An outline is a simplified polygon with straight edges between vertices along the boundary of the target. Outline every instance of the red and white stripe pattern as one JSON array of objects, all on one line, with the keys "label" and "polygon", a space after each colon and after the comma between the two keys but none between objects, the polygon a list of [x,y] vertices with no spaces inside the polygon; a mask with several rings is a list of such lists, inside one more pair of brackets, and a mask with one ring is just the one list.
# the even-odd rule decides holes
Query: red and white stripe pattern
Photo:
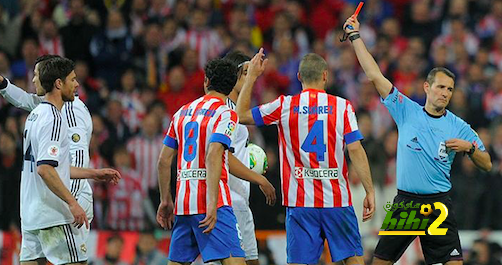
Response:
[{"label": "red and white stripe pattern", "polygon": [[134,169],[138,172],[141,177],[141,185],[143,190],[146,191],[157,187],[158,176],[157,171],[157,160],[160,154],[162,147],[163,146],[158,144],[162,141],[162,136],[158,136],[151,139],[149,139],[143,136],[136,136],[127,142],[127,147],[128,151],[132,156],[134,160]]},{"label": "red and white stripe pattern", "polygon": [[[175,215],[183,215],[202,214],[206,212],[206,177],[199,175],[204,174],[206,167],[206,153],[210,142],[219,142],[225,145],[227,148],[230,147],[233,132],[238,121],[237,114],[227,106],[223,100],[219,98],[206,95],[182,107],[174,116],[164,142],[167,146],[178,149],[178,174],[176,192]],[[231,205],[231,197],[228,185],[228,150],[224,151],[221,178],[219,184],[219,191],[217,207],[227,205]],[[190,177],[192,173],[200,173],[197,177]]]},{"label": "red and white stripe pattern", "polygon": [[126,168],[118,168],[122,178],[117,185],[110,185],[108,192],[109,207],[108,208],[107,221],[108,227],[114,230],[139,231],[143,230],[145,227],[145,214],[143,204],[143,202],[146,198],[146,193],[141,190],[141,176],[136,171]]},{"label": "red and white stripe pattern", "polygon": [[[262,105],[253,109],[253,117],[257,125],[277,124],[279,133],[279,153],[281,164],[281,174],[283,205],[290,207],[316,207],[320,208],[333,207],[344,207],[352,205],[348,177],[348,169],[344,154],[344,150],[347,140],[346,136],[359,135],[356,117],[349,100],[327,94],[322,90],[306,89],[296,96],[282,96],[270,103]],[[316,124],[318,129],[315,140],[307,144],[317,145],[322,140],[326,148],[322,154],[323,158],[319,158],[319,154],[315,152],[306,152],[301,146],[305,144],[308,133],[312,133],[312,128],[317,121],[323,121]],[[322,172],[321,177],[308,176],[305,172]],[[360,138],[351,137],[349,143]],[[319,127],[322,123],[322,134]],[[336,171],[337,177],[332,177]],[[328,172],[332,175],[324,174]]]},{"label": "red and white stripe pattern", "polygon": [[218,36],[217,32],[210,30],[189,30],[185,36],[185,42],[187,46],[194,50],[198,52],[198,65],[201,69],[211,59],[216,57],[224,50],[223,44],[221,40]]}]

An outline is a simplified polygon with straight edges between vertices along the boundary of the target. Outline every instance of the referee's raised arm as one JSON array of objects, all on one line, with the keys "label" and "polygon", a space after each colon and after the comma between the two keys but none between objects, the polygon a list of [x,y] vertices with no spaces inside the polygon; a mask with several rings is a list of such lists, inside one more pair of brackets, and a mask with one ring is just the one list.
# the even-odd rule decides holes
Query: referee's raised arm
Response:
[{"label": "referee's raised arm", "polygon": [[344,30],[348,36],[354,48],[357,57],[360,64],[368,78],[375,86],[377,90],[381,97],[385,99],[389,94],[393,86],[391,82],[384,76],[380,70],[378,65],[372,56],[367,49],[359,34],[359,23],[357,19],[351,16],[346,21],[343,27]]}]

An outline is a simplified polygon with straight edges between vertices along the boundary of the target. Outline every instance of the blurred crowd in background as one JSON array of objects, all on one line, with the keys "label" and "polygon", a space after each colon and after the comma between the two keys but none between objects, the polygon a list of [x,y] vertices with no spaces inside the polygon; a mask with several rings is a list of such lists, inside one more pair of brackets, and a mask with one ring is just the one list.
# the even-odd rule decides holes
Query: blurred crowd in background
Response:
[{"label": "blurred crowd in background", "polygon": [[[355,107],[377,192],[377,214],[395,194],[395,167],[397,132],[393,120],[380,102],[377,93],[360,68],[350,43],[340,41],[343,23],[354,11],[357,0],[35,0],[0,0],[0,73],[13,83],[31,93],[36,92],[32,81],[35,58],[45,54],[56,54],[75,60],[79,96],[87,105],[92,115],[94,129],[90,149],[92,168],[113,167],[120,171],[123,178],[117,187],[94,183],[94,212],[93,229],[144,231],[158,228],[155,215],[159,199],[156,166],[164,134],[172,116],[182,105],[203,95],[204,65],[208,60],[225,55],[228,51],[239,50],[252,57],[263,46],[269,63],[262,77],[255,83],[253,100],[255,104],[268,102],[283,94],[296,94],[302,89],[296,75],[301,57],[310,51],[321,55],[328,61],[330,72],[327,92],[349,99]],[[405,94],[420,104],[426,103],[422,85],[431,67],[445,66],[456,74],[455,90],[448,108],[471,125],[479,134],[492,158],[493,168],[491,172],[480,172],[466,156],[458,155],[452,170],[452,196],[459,229],[489,231],[502,229],[502,168],[502,0],[372,0],[366,2],[360,15],[362,38],[378,62],[383,73]],[[22,132],[27,112],[15,108],[0,97],[0,230],[19,229],[19,182],[22,165]],[[266,206],[264,198],[257,187],[252,187],[251,204],[257,229],[284,229],[284,209],[279,203],[272,207]],[[250,126],[251,141],[265,148],[269,161],[268,178],[275,186],[279,197],[280,185],[277,149],[277,129],[273,127],[258,129]],[[350,171],[355,209],[363,209],[358,197],[362,189],[355,172]],[[380,228],[383,217],[377,215],[372,223],[361,226],[362,233],[374,233]]]}]

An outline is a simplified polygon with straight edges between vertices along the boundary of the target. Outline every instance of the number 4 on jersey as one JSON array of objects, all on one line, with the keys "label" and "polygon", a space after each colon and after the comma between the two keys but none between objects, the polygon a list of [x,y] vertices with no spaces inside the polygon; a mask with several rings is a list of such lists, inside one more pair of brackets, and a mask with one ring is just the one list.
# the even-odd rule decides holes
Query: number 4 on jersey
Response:
[{"label": "number 4 on jersey", "polygon": [[324,144],[324,120],[319,120],[314,123],[306,137],[301,147],[303,151],[311,153],[315,153],[318,161],[325,161],[326,144]]}]

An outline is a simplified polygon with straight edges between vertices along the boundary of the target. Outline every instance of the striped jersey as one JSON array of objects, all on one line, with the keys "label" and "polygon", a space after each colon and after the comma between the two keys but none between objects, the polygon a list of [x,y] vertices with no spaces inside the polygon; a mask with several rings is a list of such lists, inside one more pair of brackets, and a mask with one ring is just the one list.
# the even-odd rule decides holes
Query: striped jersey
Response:
[{"label": "striped jersey", "polygon": [[222,158],[222,167],[221,178],[219,184],[219,191],[217,207],[231,205],[231,197],[228,185],[228,150],[231,145],[234,131],[238,122],[237,114],[226,105],[224,100],[213,96],[207,95],[181,107],[174,115],[166,136],[164,140],[165,145],[178,150],[177,178],[175,210],[175,215],[185,215],[202,214],[206,212],[206,153],[211,142],[218,142],[224,145],[226,149]]},{"label": "striped jersey", "polygon": [[304,89],[300,94],[293,96],[281,96],[272,102],[252,108],[252,115],[255,122],[258,126],[274,124],[278,126],[279,136],[279,155],[281,163],[281,174],[283,205],[290,207],[316,207],[320,208],[333,207],[344,207],[352,205],[348,177],[348,169],[344,154],[345,145],[363,139],[358,129],[356,117],[351,104],[348,100],[327,94],[325,91],[313,89]]},{"label": "striped jersey", "polygon": [[46,228],[64,224],[72,223],[73,217],[66,202],[62,200],[49,189],[37,171],[37,167],[43,164],[46,164],[54,167],[64,185],[70,190],[70,166],[71,160],[69,150],[68,125],[66,120],[62,118],[61,112],[53,105],[47,102],[43,102],[33,110],[26,119],[24,133],[23,148],[24,160],[21,181],[21,196],[20,205],[22,230],[33,230]]},{"label": "striped jersey", "polygon": [[159,143],[163,140],[163,135],[159,134],[152,138],[151,139],[143,135],[139,135],[134,137],[128,141],[127,146],[128,152],[132,155],[133,159],[133,167],[139,174],[142,177],[141,182],[141,187],[143,191],[148,191],[148,189],[156,189],[158,184],[157,165],[157,158],[159,157],[162,147]]}]

